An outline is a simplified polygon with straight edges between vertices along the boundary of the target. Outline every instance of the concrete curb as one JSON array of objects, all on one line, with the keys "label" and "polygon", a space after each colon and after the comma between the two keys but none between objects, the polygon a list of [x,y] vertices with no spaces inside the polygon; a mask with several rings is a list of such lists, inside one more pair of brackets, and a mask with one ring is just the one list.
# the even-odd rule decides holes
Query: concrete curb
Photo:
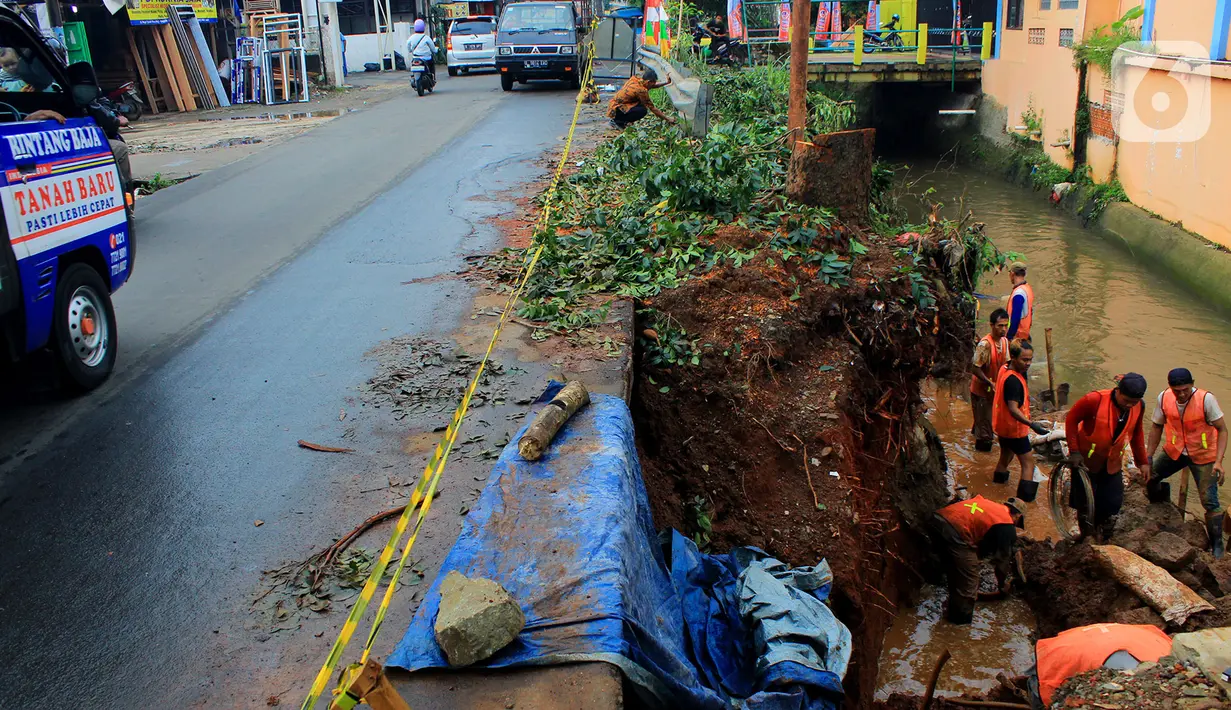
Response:
[{"label": "concrete curb", "polygon": [[1231,291],[1226,287],[1231,281],[1231,254],[1182,229],[1164,221],[1129,203],[1114,203],[1107,206],[1097,223],[1097,227],[1106,238],[1120,246],[1155,270],[1163,273],[1207,303],[1222,311],[1231,313]]}]

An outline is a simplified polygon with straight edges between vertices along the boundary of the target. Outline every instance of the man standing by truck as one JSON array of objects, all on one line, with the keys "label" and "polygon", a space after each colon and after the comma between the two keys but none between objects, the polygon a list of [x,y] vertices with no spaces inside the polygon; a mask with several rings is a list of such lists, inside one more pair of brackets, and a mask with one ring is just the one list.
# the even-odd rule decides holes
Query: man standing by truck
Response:
[{"label": "man standing by truck", "polygon": [[659,84],[657,75],[654,70],[646,68],[640,77],[632,76],[610,101],[608,115],[614,128],[622,129],[652,113],[669,124],[675,125],[675,119],[666,115],[655,106],[649,94],[651,90],[667,86],[671,83],[670,77],[666,82]]}]

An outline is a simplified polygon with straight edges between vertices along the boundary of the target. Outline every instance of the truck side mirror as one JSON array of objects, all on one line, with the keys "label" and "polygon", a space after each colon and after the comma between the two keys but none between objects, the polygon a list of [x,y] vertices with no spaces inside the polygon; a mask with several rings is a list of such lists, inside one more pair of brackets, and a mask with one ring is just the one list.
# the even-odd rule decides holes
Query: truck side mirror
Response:
[{"label": "truck side mirror", "polygon": [[98,98],[101,93],[94,70],[91,64],[83,61],[71,64],[66,68],[66,72],[72,97],[76,105],[84,107]]}]

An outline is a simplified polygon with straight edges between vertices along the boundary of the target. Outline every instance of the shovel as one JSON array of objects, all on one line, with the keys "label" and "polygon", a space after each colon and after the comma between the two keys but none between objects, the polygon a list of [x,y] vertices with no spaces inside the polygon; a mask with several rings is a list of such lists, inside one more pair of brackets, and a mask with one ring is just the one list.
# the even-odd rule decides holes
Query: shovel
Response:
[{"label": "shovel", "polygon": [[1040,394],[1041,403],[1052,405],[1052,411],[1063,408],[1067,405],[1070,387],[1069,383],[1061,383],[1058,389],[1054,382],[1054,372],[1051,328],[1046,328],[1045,333],[1048,379],[1049,388]]}]

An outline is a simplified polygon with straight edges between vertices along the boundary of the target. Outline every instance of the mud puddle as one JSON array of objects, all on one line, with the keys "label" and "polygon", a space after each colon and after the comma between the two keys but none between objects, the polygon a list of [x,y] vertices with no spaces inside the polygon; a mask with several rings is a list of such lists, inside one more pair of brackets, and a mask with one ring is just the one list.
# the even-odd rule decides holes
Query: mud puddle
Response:
[{"label": "mud puddle", "polygon": [[943,619],[946,591],[941,587],[927,585],[921,591],[921,601],[916,608],[902,611],[886,634],[880,661],[876,699],[885,701],[891,693],[924,694],[926,681],[943,651],[948,648],[952,654],[937,689],[937,696],[957,696],[965,692],[980,693],[987,692],[998,684],[997,674],[1002,673],[1012,676],[1025,674],[1034,661],[1031,635],[1034,630],[1034,615],[1025,602],[1016,598],[978,605],[972,623],[966,627],[950,624]]},{"label": "mud puddle", "polygon": [[[970,626],[957,626],[942,619],[947,590],[928,584],[921,592],[918,606],[901,610],[886,636],[880,659],[876,698],[883,700],[895,692],[921,695],[935,662],[947,647],[952,654],[936,693],[941,696],[986,692],[997,685],[996,674],[1023,675],[1033,662],[1033,640],[1037,619],[1025,601],[1019,598],[979,603]],[[1015,463],[1009,483],[994,484],[991,477],[999,452],[976,452],[971,431],[972,415],[969,403],[960,397],[967,383],[928,381],[922,387],[929,417],[944,445],[952,486],[965,487],[970,495],[978,494],[997,501],[1015,495],[1019,472]],[[1060,537],[1046,502],[1047,483],[1041,483],[1037,500],[1028,507],[1026,532],[1037,540]],[[1051,463],[1039,459],[1039,467],[1045,475],[1050,472]]]}]

